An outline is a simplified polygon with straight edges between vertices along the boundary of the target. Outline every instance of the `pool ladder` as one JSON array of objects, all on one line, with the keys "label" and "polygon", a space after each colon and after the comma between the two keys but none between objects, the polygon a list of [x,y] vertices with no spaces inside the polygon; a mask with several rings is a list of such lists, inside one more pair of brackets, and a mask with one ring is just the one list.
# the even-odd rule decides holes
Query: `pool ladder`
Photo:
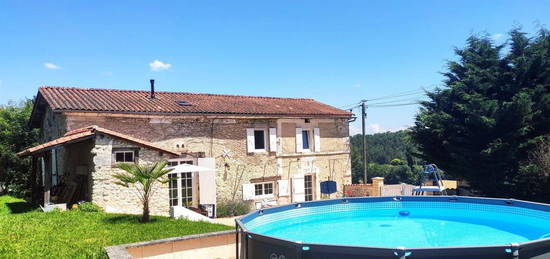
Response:
[{"label": "pool ladder", "polygon": [[[420,185],[414,188],[412,192],[412,196],[419,196],[423,195],[428,192],[430,192],[434,195],[447,195],[446,189],[443,184],[442,178],[436,165],[434,164],[430,164],[428,165],[424,165],[421,174]],[[424,184],[426,180],[430,179],[431,175],[436,185],[430,186]]]}]

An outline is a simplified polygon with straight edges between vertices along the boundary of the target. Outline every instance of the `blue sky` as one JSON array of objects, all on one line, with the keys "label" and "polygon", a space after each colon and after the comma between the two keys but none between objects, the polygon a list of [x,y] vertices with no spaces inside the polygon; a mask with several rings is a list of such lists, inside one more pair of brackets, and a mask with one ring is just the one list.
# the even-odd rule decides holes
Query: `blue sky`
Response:
[{"label": "blue sky", "polygon": [[[520,25],[528,32],[536,31],[539,25],[550,25],[550,0],[522,1],[366,1],[174,1],[6,1],[0,1],[0,104],[32,97],[40,85],[48,85],[147,90],[149,78],[157,79],[157,90],[291,97],[309,97],[338,107],[369,99],[440,85],[446,61],[454,58],[453,48],[463,46],[466,38],[473,33],[488,33],[498,42],[504,42],[508,31],[515,25]],[[397,130],[413,123],[418,106],[368,108],[369,132]],[[399,98],[406,102],[422,97],[418,94]],[[353,123],[353,132],[357,132],[359,124]]]}]

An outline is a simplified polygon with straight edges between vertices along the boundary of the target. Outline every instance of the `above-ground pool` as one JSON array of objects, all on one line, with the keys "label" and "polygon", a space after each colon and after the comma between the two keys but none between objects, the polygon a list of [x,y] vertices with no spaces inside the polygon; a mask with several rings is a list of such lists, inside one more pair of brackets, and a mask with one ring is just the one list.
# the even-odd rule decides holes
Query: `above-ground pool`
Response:
[{"label": "above-ground pool", "polygon": [[239,242],[239,252],[243,258],[272,258],[279,259],[302,258],[534,258],[550,258],[550,205],[513,200],[445,196],[406,196],[400,197],[351,198],[299,203],[262,210],[250,214],[237,221],[237,227]]}]

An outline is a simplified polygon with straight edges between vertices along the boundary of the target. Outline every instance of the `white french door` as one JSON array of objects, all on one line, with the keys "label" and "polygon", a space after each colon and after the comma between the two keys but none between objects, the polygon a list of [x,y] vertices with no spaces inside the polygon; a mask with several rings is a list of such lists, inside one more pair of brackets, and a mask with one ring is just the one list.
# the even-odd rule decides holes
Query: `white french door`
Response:
[{"label": "white french door", "polygon": [[168,175],[169,179],[169,188],[170,202],[170,206],[181,206],[188,207],[193,205],[193,189],[192,180],[193,182],[192,175],[194,173],[188,172],[183,173],[173,173]]}]

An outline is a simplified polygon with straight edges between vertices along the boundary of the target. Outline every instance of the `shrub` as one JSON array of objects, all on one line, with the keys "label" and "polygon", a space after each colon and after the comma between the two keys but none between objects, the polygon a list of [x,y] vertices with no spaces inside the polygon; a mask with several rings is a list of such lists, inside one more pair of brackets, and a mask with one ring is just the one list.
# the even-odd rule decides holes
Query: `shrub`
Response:
[{"label": "shrub", "polygon": [[250,210],[250,205],[243,201],[226,201],[228,202],[224,202],[218,203],[217,208],[217,217],[229,217],[242,215],[246,214],[251,211]]},{"label": "shrub", "polygon": [[83,212],[101,212],[102,210],[102,208],[97,205],[92,203],[93,202],[85,202],[78,205],[78,209]]},{"label": "shrub", "polygon": [[374,163],[369,163],[368,170],[368,176],[370,180],[373,177],[385,177],[384,182],[387,184],[397,184],[401,183],[416,184],[421,171],[417,170],[413,171],[409,166],[405,165],[378,164]]},{"label": "shrub", "polygon": [[391,160],[390,163],[392,165],[396,166],[403,165],[407,165],[406,162],[398,158],[395,158]]}]

